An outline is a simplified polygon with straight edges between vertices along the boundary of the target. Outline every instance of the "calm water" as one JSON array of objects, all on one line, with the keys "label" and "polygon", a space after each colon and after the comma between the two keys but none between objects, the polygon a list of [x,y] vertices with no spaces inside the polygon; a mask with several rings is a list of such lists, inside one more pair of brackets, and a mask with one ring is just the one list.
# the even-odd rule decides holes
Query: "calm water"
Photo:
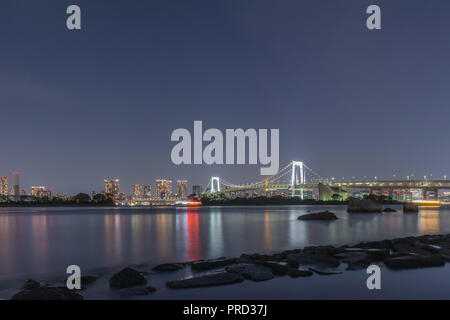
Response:
[{"label": "calm water", "polygon": [[[419,214],[386,213],[380,214],[346,214],[344,206],[323,207],[313,206],[269,206],[265,207],[205,207],[197,209],[175,208],[144,209],[86,208],[0,208],[0,280],[29,275],[64,271],[68,265],[76,264],[83,268],[111,267],[124,265],[146,263],[150,265],[168,262],[176,262],[226,256],[238,256],[244,252],[270,252],[321,244],[339,245],[356,243],[365,240],[373,240],[423,234],[450,233],[450,208],[432,209],[422,209]],[[297,217],[303,213],[327,209],[335,211],[340,220],[330,222],[297,221]]]}]

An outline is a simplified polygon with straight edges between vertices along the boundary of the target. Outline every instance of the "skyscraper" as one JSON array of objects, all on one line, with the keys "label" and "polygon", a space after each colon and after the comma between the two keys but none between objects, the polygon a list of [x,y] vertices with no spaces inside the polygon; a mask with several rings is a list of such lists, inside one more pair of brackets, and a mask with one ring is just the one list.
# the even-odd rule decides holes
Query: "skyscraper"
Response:
[{"label": "skyscraper", "polygon": [[144,193],[144,185],[142,184],[133,184],[132,187],[133,197],[137,199],[139,199],[143,197]]},{"label": "skyscraper", "polygon": [[185,199],[187,196],[187,180],[178,180],[177,183],[177,194],[179,198]]},{"label": "skyscraper", "polygon": [[145,185],[143,189],[144,197],[145,198],[151,198],[152,194],[151,195],[152,187],[151,185]]},{"label": "skyscraper", "polygon": [[108,180],[110,179],[106,179],[104,180],[105,188],[104,192],[107,196],[108,194],[110,195],[114,198],[112,199],[118,199],[119,195],[119,181],[118,179]]},{"label": "skyscraper", "polygon": [[8,181],[8,177],[5,177],[1,178],[0,176],[0,198],[6,199],[6,197],[8,197],[8,187],[9,182]]},{"label": "skyscraper", "polygon": [[13,172],[14,182],[14,199],[15,201],[19,201],[20,199],[20,193],[19,172]]},{"label": "skyscraper", "polygon": [[51,197],[52,191],[47,189],[45,186],[32,186],[31,189],[31,195],[39,199],[46,198],[51,199]]},{"label": "skyscraper", "polygon": [[193,185],[192,188],[192,193],[196,195],[200,195],[201,194],[203,190],[203,186],[201,185]]},{"label": "skyscraper", "polygon": [[156,197],[160,199],[166,199],[171,197],[172,195],[172,180],[158,179],[156,181]]}]

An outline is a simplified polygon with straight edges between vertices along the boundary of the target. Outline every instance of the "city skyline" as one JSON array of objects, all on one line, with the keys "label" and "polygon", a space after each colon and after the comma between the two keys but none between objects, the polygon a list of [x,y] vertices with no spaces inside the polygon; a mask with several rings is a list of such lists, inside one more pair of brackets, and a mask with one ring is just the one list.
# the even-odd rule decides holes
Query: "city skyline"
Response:
[{"label": "city skyline", "polygon": [[[444,84],[448,83],[450,46],[446,40],[445,29],[450,26],[446,13],[450,8],[448,1],[436,1],[432,4],[409,0],[407,11],[402,3],[380,1],[383,11],[383,30],[368,31],[365,25],[367,2],[350,0],[345,4],[330,0],[321,3],[286,1],[274,8],[271,1],[259,1],[256,7],[249,3],[240,4],[238,11],[234,2],[215,4],[203,0],[141,3],[95,1],[77,1],[86,13],[80,32],[69,32],[64,25],[66,3],[51,1],[54,5],[48,7],[19,0],[5,2],[5,8],[0,13],[0,28],[13,31],[5,34],[2,41],[8,49],[0,52],[1,77],[0,102],[6,117],[0,128],[4,153],[0,165],[0,175],[5,176],[16,170],[21,171],[21,186],[43,185],[71,194],[101,189],[104,177],[117,178],[131,191],[131,185],[164,177],[171,180],[182,179],[205,185],[211,176],[223,176],[235,183],[260,180],[258,165],[213,166],[173,165],[169,156],[173,145],[169,136],[175,128],[190,128],[194,120],[202,120],[207,128],[280,128],[280,165],[294,158],[303,161],[326,177],[378,177],[386,179],[393,175],[406,177],[412,173],[417,177],[446,175],[450,151],[443,146],[450,110],[447,106],[450,94]],[[424,11],[431,19],[422,19]]]}]

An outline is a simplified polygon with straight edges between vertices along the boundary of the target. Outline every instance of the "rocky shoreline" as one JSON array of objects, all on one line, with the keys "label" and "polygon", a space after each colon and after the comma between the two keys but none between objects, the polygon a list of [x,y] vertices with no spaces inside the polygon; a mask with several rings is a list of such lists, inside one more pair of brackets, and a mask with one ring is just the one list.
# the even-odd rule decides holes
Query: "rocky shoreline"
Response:
[{"label": "rocky shoreline", "polygon": [[[176,278],[166,281],[166,287],[172,290],[228,285],[245,281],[267,281],[277,277],[287,276],[291,278],[339,274],[346,271],[366,269],[371,264],[384,264],[388,269],[397,270],[420,268],[441,267],[450,261],[450,234],[446,235],[428,235],[400,238],[389,240],[366,242],[362,242],[352,246],[346,245],[338,247],[330,246],[314,246],[268,254],[244,254],[236,258],[220,258],[213,260],[205,260],[177,263],[169,263],[158,265],[147,271],[138,271],[128,267],[113,275],[109,281],[109,290],[119,290],[131,287],[136,295],[149,295],[157,290],[148,284],[152,277],[162,273],[168,275],[186,268],[191,268],[192,276],[185,278]],[[30,279],[23,284],[23,290],[13,296],[11,300],[83,300],[82,291],[73,291],[66,288],[43,285]],[[85,288],[96,281],[99,277],[92,275],[84,275],[82,281],[82,287]]]}]

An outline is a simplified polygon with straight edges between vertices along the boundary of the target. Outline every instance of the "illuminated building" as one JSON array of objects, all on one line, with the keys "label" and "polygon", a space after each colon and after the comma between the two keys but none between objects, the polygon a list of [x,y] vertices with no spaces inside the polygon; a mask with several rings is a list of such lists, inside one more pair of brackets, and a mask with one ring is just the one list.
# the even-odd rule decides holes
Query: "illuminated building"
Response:
[{"label": "illuminated building", "polygon": [[14,182],[14,199],[15,201],[19,201],[20,199],[20,195],[19,178],[19,172],[13,172]]},{"label": "illuminated building", "polygon": [[47,189],[45,186],[32,186],[31,189],[31,195],[39,199],[46,198],[50,199],[51,197],[52,191]]},{"label": "illuminated building", "polygon": [[177,183],[177,194],[179,198],[185,199],[187,196],[187,180],[178,180]]},{"label": "illuminated building", "polygon": [[166,199],[171,197],[172,195],[172,180],[158,179],[156,181],[156,197],[160,199]]},{"label": "illuminated building", "polygon": [[200,195],[201,194],[203,190],[203,186],[201,185],[193,185],[192,188],[192,193],[196,195]]},{"label": "illuminated building", "polygon": [[132,187],[133,197],[139,199],[143,197],[144,193],[144,185],[142,184],[133,184]]},{"label": "illuminated building", "polygon": [[8,177],[2,177],[4,178],[0,178],[0,197],[2,197],[3,198],[8,196]]},{"label": "illuminated building", "polygon": [[147,198],[151,198],[151,195],[152,189],[151,185],[145,185],[143,188],[144,197]]},{"label": "illuminated building", "polygon": [[118,179],[108,180],[110,179],[105,179],[104,182],[105,186],[105,190],[104,191],[105,195],[111,195],[113,199],[117,199],[119,196],[119,181]]}]

